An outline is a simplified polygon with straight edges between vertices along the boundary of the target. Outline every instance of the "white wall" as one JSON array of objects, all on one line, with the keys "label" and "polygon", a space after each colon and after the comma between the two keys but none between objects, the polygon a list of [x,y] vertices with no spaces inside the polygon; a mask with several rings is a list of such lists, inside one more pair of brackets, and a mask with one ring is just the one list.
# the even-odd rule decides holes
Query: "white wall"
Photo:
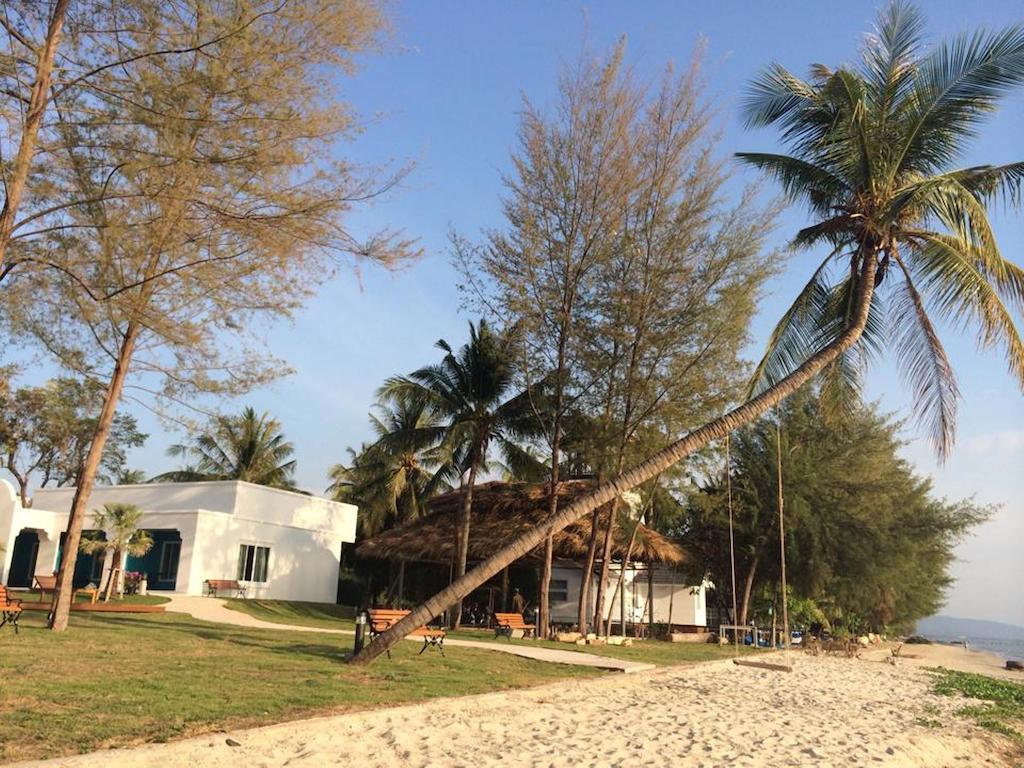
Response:
[{"label": "white wall", "polygon": [[314,531],[230,517],[213,513],[203,513],[198,518],[196,541],[200,542],[192,556],[188,594],[202,594],[202,582],[207,579],[236,579],[240,544],[251,544],[271,547],[266,584],[248,583],[247,597],[334,603],[336,597],[342,537],[328,531]]},{"label": "white wall", "polygon": [[[342,542],[354,542],[357,510],[356,506],[236,481],[220,482],[97,487],[90,496],[89,508],[97,508],[106,503],[130,503],[145,510],[138,527],[145,529],[178,529],[182,540],[175,591],[200,596],[206,579],[236,579],[240,544],[270,546],[267,583],[249,585],[247,596],[258,598],[335,602]],[[12,485],[0,480],[0,540],[6,544],[1,579],[7,573],[14,539],[23,527],[44,529],[52,540],[51,553],[46,542],[41,543],[36,572],[44,575],[53,571],[59,534],[64,530],[74,493],[74,488],[41,489],[35,494],[33,509],[21,509]]]},{"label": "white wall", "polygon": [[[674,625],[706,626],[706,585],[692,586],[677,582],[673,585],[671,570],[655,567],[655,575],[653,597],[655,623],[668,623],[671,602],[671,620]],[[617,623],[620,616],[620,604],[624,599],[627,621],[647,620],[648,578],[646,568],[627,568],[622,593],[612,601],[612,594],[618,581],[620,571],[617,565],[610,568],[610,577],[603,617]],[[577,620],[579,594],[582,578],[582,569],[555,566],[552,573],[552,579],[565,579],[568,583],[568,600],[551,603],[552,620],[556,623],[575,624]],[[590,589],[590,615],[595,611],[598,579],[596,575]]]}]

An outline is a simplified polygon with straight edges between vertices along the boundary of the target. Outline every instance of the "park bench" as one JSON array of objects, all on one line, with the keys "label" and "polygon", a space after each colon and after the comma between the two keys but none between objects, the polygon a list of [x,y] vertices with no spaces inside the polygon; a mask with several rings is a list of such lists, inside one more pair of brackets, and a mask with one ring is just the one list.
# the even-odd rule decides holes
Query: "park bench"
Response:
[{"label": "park bench", "polygon": [[217,597],[218,591],[234,593],[234,597],[245,598],[246,586],[241,584],[238,580],[212,579],[207,579],[204,583],[206,587],[206,596]]},{"label": "park bench", "polygon": [[[39,592],[40,598],[40,602],[44,602],[46,592],[55,593],[57,586],[57,575],[55,574],[49,576],[41,575],[34,576],[35,584],[35,589]],[[73,590],[73,598],[79,594],[85,594],[89,595],[91,603],[96,603],[98,598],[99,590],[94,587],[85,587]]]},{"label": "park bench", "polygon": [[13,599],[10,594],[6,586],[0,585],[0,629],[8,623],[12,624],[17,635],[19,631],[18,622],[22,609],[22,601],[18,599]]},{"label": "park bench", "polygon": [[[371,641],[384,632],[411,612],[407,610],[372,608],[368,610],[369,620],[369,626]],[[422,637],[424,645],[419,651],[420,655],[430,646],[436,647],[444,658],[443,644],[446,634],[444,629],[422,626],[410,632],[408,636]],[[390,659],[390,649],[386,652]]]},{"label": "park bench", "polygon": [[519,630],[523,632],[524,637],[532,634],[536,639],[536,626],[525,622],[523,615],[519,613],[495,613],[494,616],[496,624],[495,629],[495,636],[504,635],[511,640],[513,632]]}]

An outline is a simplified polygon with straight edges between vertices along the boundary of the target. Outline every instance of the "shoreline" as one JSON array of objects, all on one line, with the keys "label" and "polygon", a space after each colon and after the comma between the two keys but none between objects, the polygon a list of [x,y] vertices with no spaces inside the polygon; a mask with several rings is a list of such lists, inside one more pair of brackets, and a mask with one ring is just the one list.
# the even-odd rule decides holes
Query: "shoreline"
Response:
[{"label": "shoreline", "polygon": [[[914,644],[904,643],[896,664],[919,668],[940,667],[979,674],[1006,680],[1024,685],[1024,672],[1005,669],[1005,659],[1000,655],[987,650],[970,648],[933,641],[929,644]],[[870,646],[863,651],[863,658],[878,661],[884,661],[891,656],[891,649],[895,644],[890,642],[879,646]]]}]

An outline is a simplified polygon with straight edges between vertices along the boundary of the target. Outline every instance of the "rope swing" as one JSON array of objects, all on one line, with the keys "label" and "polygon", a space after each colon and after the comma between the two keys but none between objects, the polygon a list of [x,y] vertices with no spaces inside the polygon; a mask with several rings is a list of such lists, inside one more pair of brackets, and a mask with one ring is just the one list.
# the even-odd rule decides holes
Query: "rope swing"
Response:
[{"label": "rope swing", "polygon": [[[780,571],[781,578],[784,648],[788,650],[790,646],[790,637],[788,617],[788,602],[785,551],[784,502],[781,436],[781,411],[776,409],[776,465],[777,487],[777,505],[779,521]],[[733,622],[738,621],[737,610],[736,575],[733,510],[731,487],[731,438],[727,434],[726,441],[727,503],[729,519],[730,550],[733,596]],[[734,664],[739,665],[784,672],[792,672],[792,666],[785,664],[778,664],[742,659],[738,658],[739,652],[738,634],[734,628],[736,658],[733,659]],[[753,646],[757,647],[756,630],[752,635]],[[775,643],[773,619],[773,636],[771,641],[774,648]]]}]

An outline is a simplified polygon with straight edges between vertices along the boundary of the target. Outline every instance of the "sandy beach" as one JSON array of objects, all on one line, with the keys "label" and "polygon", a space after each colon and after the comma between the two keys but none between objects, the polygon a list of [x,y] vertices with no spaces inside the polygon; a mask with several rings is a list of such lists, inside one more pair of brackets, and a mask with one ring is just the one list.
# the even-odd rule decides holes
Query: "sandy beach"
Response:
[{"label": "sandy beach", "polygon": [[[875,649],[856,659],[789,654],[793,673],[767,671],[717,662],[547,685],[543,687],[286,723],[252,730],[210,734],[182,741],[30,764],[73,768],[173,766],[381,766],[827,766],[850,765],[906,766],[1007,765],[1009,758],[998,750],[991,735],[952,714],[965,701],[931,694],[928,674],[921,667],[938,665],[998,673],[998,658],[944,646],[904,646],[915,658],[886,664],[887,649]],[[924,718],[944,723],[940,728],[925,726]]]}]

